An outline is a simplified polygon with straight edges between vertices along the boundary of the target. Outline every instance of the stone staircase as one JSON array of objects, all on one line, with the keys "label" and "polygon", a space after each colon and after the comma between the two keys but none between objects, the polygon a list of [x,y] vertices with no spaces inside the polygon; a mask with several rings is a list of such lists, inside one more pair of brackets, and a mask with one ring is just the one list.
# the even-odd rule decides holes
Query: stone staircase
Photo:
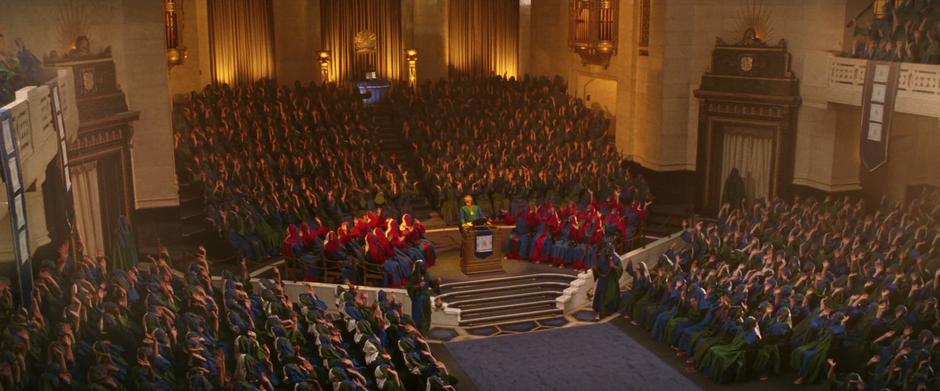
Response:
[{"label": "stone staircase", "polygon": [[208,219],[203,182],[190,178],[185,175],[179,175],[179,189],[180,205],[179,211],[181,235],[185,242],[191,246],[204,245],[213,263],[230,261],[237,258],[237,251],[214,229]]},{"label": "stone staircase", "polygon": [[447,283],[441,285],[441,293],[438,297],[451,308],[460,308],[460,325],[465,327],[542,318],[560,315],[564,312],[556,306],[556,300],[577,276],[573,275],[555,273],[536,274]]},{"label": "stone staircase", "polygon": [[649,213],[644,233],[648,239],[656,239],[670,235],[679,231],[682,229],[682,220],[690,216],[690,212],[687,205],[679,204],[666,204],[660,205],[655,203],[650,206]]},{"label": "stone staircase", "polygon": [[[401,132],[401,123],[392,107],[385,104],[377,104],[369,108],[373,123],[377,130],[377,138],[383,155],[390,156],[394,154],[409,173],[409,179],[418,180],[418,160],[409,142],[405,140]],[[446,226],[424,192],[422,192],[414,195],[412,200],[413,216],[421,220],[427,228],[437,228]]]}]

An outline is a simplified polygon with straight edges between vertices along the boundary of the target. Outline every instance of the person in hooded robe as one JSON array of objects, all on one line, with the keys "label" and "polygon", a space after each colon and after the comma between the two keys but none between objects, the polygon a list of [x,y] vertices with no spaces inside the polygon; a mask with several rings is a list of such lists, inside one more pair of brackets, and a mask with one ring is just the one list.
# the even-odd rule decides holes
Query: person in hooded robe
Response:
[{"label": "person in hooded robe", "polygon": [[115,230],[111,257],[112,271],[124,271],[134,267],[138,262],[138,255],[136,241],[128,218],[123,215],[119,217],[118,225]]},{"label": "person in hooded robe", "polygon": [[710,379],[719,384],[743,381],[746,377],[749,369],[749,360],[758,347],[762,337],[757,322],[756,318],[748,316],[743,322],[743,326],[730,343],[712,346],[708,350],[699,366]]},{"label": "person in hooded robe", "polygon": [[845,322],[847,318],[842,312],[836,312],[829,316],[824,316],[818,324],[812,331],[814,338],[808,340],[808,342],[798,347],[791,352],[790,361],[791,368],[797,371],[799,376],[793,383],[798,385],[806,383],[812,384],[823,380],[827,374],[826,365],[832,351],[840,349],[846,335]]},{"label": "person in hooded robe", "polygon": [[595,283],[595,292],[592,307],[596,315],[595,318],[599,320],[615,312],[619,309],[621,296],[620,286],[619,282],[622,274],[622,268],[619,256],[613,250],[612,245],[606,245],[601,250],[601,257],[594,269]]},{"label": "person in hooded robe", "polygon": [[742,207],[742,203],[746,196],[745,189],[745,185],[742,177],[741,177],[737,168],[732,168],[730,173],[725,182],[722,198],[722,203],[730,205],[732,209],[738,209]]},{"label": "person in hooded robe", "polygon": [[412,318],[418,328],[423,334],[429,331],[431,323],[431,281],[427,272],[423,261],[419,260],[413,264],[413,268],[411,277],[407,286],[407,292],[412,301]]}]

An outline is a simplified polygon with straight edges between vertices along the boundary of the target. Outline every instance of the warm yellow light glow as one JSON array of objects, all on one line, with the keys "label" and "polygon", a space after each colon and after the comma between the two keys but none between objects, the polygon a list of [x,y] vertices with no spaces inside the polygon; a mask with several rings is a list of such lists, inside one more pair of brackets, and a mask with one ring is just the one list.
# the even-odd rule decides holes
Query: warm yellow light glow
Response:
[{"label": "warm yellow light glow", "polygon": [[329,70],[330,66],[330,58],[331,54],[330,51],[325,50],[317,51],[318,60],[320,67],[320,74],[321,82],[325,83],[330,81],[330,74]]},{"label": "warm yellow light glow", "polygon": [[518,64],[519,1],[493,0],[450,0],[447,9],[447,59],[448,67],[452,75],[476,77],[495,75],[509,78],[517,76]]},{"label": "warm yellow light glow", "polygon": [[401,0],[320,0],[323,49],[331,50],[331,59],[329,67],[330,80],[336,82],[355,81],[362,80],[367,73],[375,72],[377,79],[401,80],[406,77],[406,71],[402,56],[404,52],[401,23]]},{"label": "warm yellow light glow", "polygon": [[417,53],[417,49],[406,49],[405,53],[407,53],[405,57],[407,62],[408,68],[408,83],[412,88],[416,87],[417,83],[416,71]]},{"label": "warm yellow light glow", "polygon": [[272,14],[272,0],[242,0],[235,2],[224,0],[208,0],[210,39],[210,59],[213,80],[218,83],[235,84],[249,83],[262,78],[274,77],[274,44]]}]

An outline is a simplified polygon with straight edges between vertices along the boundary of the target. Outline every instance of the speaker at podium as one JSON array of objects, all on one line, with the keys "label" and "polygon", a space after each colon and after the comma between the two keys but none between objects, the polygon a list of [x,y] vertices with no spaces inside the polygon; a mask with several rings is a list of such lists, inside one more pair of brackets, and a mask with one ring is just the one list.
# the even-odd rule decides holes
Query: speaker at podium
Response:
[{"label": "speaker at podium", "polygon": [[503,273],[502,261],[504,256],[503,250],[508,230],[488,223],[484,220],[480,219],[469,225],[464,225],[461,229],[462,238],[461,257],[461,269],[464,274]]}]

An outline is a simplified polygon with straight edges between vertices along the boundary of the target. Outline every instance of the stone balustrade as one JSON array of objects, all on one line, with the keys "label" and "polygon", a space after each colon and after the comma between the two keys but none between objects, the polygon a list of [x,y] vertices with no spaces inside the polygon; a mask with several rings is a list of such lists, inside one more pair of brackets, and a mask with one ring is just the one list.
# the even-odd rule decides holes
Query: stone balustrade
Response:
[{"label": "stone balustrade", "polygon": [[[861,106],[862,93],[865,77],[867,60],[842,57],[826,52],[815,52],[807,55],[804,64],[803,83],[801,87],[805,104],[822,106],[828,103],[835,103],[856,106]],[[901,63],[898,93],[895,110],[897,112],[940,118],[940,65]]]}]

